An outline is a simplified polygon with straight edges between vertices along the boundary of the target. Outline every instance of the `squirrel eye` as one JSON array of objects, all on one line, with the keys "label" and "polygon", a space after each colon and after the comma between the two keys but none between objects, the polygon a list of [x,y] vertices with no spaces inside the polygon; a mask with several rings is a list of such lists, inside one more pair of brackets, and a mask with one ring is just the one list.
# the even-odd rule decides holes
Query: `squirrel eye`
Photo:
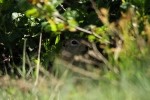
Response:
[{"label": "squirrel eye", "polygon": [[71,40],[71,45],[74,46],[78,46],[79,45],[79,41],[75,40]]}]

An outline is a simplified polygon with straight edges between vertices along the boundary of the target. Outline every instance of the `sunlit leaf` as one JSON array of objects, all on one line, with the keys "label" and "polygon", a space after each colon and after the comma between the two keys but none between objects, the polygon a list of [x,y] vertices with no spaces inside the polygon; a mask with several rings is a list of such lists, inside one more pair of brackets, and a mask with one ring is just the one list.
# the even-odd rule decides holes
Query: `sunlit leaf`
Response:
[{"label": "sunlit leaf", "polygon": [[43,10],[48,11],[48,13],[51,13],[55,11],[56,10],[54,6],[54,5],[49,2],[50,3],[45,4],[43,8]]},{"label": "sunlit leaf", "polygon": [[76,30],[76,28],[74,27],[68,26],[68,30],[71,32],[75,32]]},{"label": "sunlit leaf", "polygon": [[32,16],[36,17],[39,16],[38,10],[36,8],[32,8],[32,9],[26,11],[26,15],[29,17]]},{"label": "sunlit leaf", "polygon": [[89,41],[92,42],[97,38],[93,35],[89,35],[88,38]]},{"label": "sunlit leaf", "polygon": [[60,36],[59,34],[56,38],[55,43],[56,45],[60,40]]},{"label": "sunlit leaf", "polygon": [[78,26],[78,24],[75,19],[70,19],[67,21],[69,25],[73,27]]},{"label": "sunlit leaf", "polygon": [[3,3],[3,0],[0,0],[0,3]]},{"label": "sunlit leaf", "polygon": [[74,32],[76,31],[76,26],[78,26],[78,23],[73,19],[72,19],[68,20],[69,27],[68,25],[68,27],[69,31]]},{"label": "sunlit leaf", "polygon": [[62,31],[65,30],[65,24],[64,23],[61,23],[57,24],[57,26],[58,30]]},{"label": "sunlit leaf", "polygon": [[55,22],[53,20],[49,19],[48,22],[50,23],[51,31],[56,32],[57,30],[57,26]]}]

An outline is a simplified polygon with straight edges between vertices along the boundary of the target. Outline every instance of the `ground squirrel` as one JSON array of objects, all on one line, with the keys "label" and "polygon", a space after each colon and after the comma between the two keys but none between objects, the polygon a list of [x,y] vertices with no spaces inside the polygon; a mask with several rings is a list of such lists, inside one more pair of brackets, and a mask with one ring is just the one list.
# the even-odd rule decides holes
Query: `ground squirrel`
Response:
[{"label": "ground squirrel", "polygon": [[61,57],[65,60],[70,61],[74,59],[74,56],[81,55],[82,55],[87,52],[88,48],[87,45],[84,44],[85,40],[81,39],[71,39],[64,41],[61,52]]}]

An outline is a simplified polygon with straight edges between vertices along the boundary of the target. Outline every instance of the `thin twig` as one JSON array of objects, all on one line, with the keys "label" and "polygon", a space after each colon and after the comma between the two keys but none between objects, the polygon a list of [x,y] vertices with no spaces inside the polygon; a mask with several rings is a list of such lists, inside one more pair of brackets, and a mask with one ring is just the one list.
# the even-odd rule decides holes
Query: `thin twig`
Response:
[{"label": "thin twig", "polygon": [[[94,32],[87,30],[78,26],[71,26],[73,27],[77,30],[81,31],[85,33],[93,35],[98,38],[101,39],[102,37],[98,35]],[[58,14],[53,15],[58,18],[63,22],[67,23],[67,20],[62,16],[57,13]],[[49,19],[47,16],[47,21]]]},{"label": "thin twig", "polygon": [[96,13],[99,19],[100,18],[101,19],[102,14],[100,12],[97,8],[96,3],[92,0],[90,0],[92,4],[92,6]]},{"label": "thin twig", "polygon": [[26,52],[26,56],[27,64],[28,64],[30,69],[29,70],[26,75],[27,79],[31,73],[32,72],[34,68],[30,61],[28,54]]},{"label": "thin twig", "polygon": [[102,38],[102,37],[93,32],[90,31],[80,27],[76,26],[75,27],[76,29],[85,33],[91,34],[100,39]]},{"label": "thin twig", "polygon": [[98,50],[95,44],[93,42],[92,45],[93,49],[97,56],[97,58],[98,56],[100,60],[101,59],[107,66],[109,70],[113,70],[113,67],[108,61]]},{"label": "thin twig", "polygon": [[65,12],[66,10],[62,4],[60,4],[60,6]]},{"label": "thin twig", "polygon": [[75,57],[74,55],[74,60],[80,62],[92,65],[94,64],[95,65],[100,65],[102,63],[99,63],[93,60],[89,59],[86,58],[80,55],[76,55]]},{"label": "thin twig", "polygon": [[24,79],[25,77],[26,71],[25,66],[26,58],[25,60],[26,56],[26,41],[28,40],[24,39],[23,54],[23,60],[22,71],[22,75]]},{"label": "thin twig", "polygon": [[92,32],[87,30],[77,26],[75,27],[76,29],[89,34],[92,34]]},{"label": "thin twig", "polygon": [[[85,76],[90,78],[93,79],[97,80],[100,79],[99,75],[93,72],[87,71],[76,66],[71,64],[66,61],[62,61],[58,59],[57,60],[59,63],[62,62],[66,65],[65,67],[73,71],[74,72],[78,73]],[[56,63],[57,63],[57,62],[56,61]]]},{"label": "thin twig", "polygon": [[[108,19],[107,17],[109,16],[104,16],[102,12],[98,9],[96,3],[95,4],[94,0],[90,0],[92,4],[92,6],[96,13],[98,17],[102,22],[103,24],[108,25],[109,24]],[[106,21],[102,18],[106,17],[107,21]]]},{"label": "thin twig", "polygon": [[35,87],[38,83],[39,74],[40,64],[40,57],[41,47],[42,37],[42,33],[40,33],[39,45],[38,54],[37,64],[36,71],[36,76]]}]

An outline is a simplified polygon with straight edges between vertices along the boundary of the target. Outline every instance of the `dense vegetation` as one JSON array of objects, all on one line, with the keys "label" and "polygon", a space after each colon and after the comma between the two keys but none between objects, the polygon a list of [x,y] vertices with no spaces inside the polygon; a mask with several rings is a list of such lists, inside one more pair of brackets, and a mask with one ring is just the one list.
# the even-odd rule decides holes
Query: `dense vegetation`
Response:
[{"label": "dense vegetation", "polygon": [[100,99],[105,100],[147,100],[150,98],[149,94],[150,88],[150,65],[149,61],[150,47],[150,11],[149,0],[0,0],[0,76],[0,97],[5,100],[6,99],[22,100],[27,99],[32,100],[36,99],[43,100],[96,100]]}]

